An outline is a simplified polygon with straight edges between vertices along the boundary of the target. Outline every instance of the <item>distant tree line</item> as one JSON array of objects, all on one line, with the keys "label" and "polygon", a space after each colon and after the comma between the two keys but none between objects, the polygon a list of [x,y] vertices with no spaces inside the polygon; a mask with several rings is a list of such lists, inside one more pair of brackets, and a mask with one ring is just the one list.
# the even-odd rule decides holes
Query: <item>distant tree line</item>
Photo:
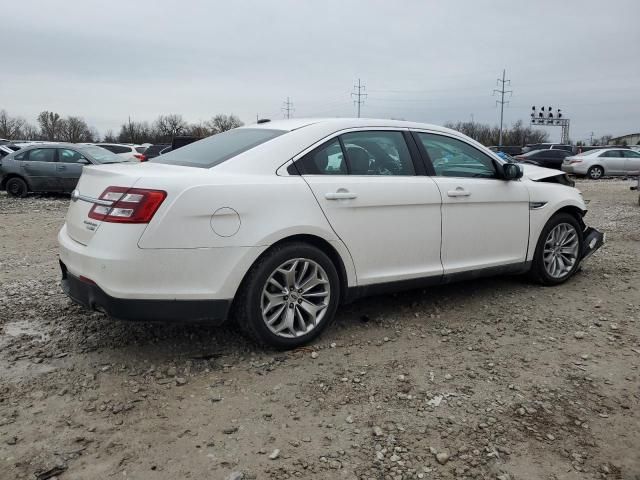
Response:
[{"label": "distant tree line", "polygon": [[63,117],[56,112],[42,111],[37,118],[37,126],[30,123],[22,117],[13,117],[4,110],[0,110],[0,138],[12,140],[35,140],[58,141],[74,143],[103,141],[108,142],[131,143],[170,143],[173,137],[183,135],[191,135],[199,137],[204,137],[232,129],[244,125],[237,116],[221,114],[213,116],[209,121],[192,124],[188,123],[181,115],[177,114],[160,115],[154,122],[136,121],[128,120],[122,124],[117,134],[110,130],[102,137],[94,127],[88,125],[83,118],[75,116]]},{"label": "distant tree line", "polygon": [[[542,130],[534,129],[529,126],[525,126],[520,119],[511,126],[503,127],[503,137],[502,144],[513,146],[525,146],[526,144],[543,143],[548,141],[548,133]],[[473,122],[462,122],[452,123],[450,122],[445,124],[446,127],[460,132],[472,138],[486,146],[491,146],[498,145],[500,135],[498,126],[494,126]]]}]

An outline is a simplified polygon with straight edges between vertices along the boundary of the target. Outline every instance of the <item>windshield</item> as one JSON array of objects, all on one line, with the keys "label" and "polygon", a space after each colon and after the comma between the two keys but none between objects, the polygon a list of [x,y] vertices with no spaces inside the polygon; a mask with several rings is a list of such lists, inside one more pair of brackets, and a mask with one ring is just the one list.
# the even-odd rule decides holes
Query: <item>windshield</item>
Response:
[{"label": "windshield", "polygon": [[98,146],[91,145],[89,146],[82,146],[77,147],[78,150],[98,163],[103,164],[128,162],[129,160],[125,158],[118,156],[106,149]]},{"label": "windshield", "polygon": [[201,140],[154,158],[150,162],[205,168],[210,168],[285,133],[285,131],[259,128],[236,128]]}]

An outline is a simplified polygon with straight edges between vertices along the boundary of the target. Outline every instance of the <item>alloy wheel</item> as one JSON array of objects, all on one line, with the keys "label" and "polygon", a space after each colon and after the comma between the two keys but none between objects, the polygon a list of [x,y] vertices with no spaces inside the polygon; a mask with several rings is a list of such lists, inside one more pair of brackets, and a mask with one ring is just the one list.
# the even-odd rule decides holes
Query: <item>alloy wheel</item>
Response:
[{"label": "alloy wheel", "polygon": [[547,273],[552,277],[556,279],[560,279],[568,275],[572,270],[578,259],[579,241],[578,233],[573,225],[566,223],[560,223],[553,228],[549,233],[545,241],[543,255],[544,266]]},{"label": "alloy wheel", "polygon": [[293,338],[309,333],[319,325],[325,316],[330,301],[331,289],[328,275],[321,265],[312,260],[303,258],[295,258],[282,264],[274,270],[268,278],[262,292],[261,299],[261,311],[263,320],[271,332],[280,337]]},{"label": "alloy wheel", "polygon": [[602,177],[603,175],[603,170],[599,167],[594,167],[590,170],[589,175],[591,179],[598,179]]}]

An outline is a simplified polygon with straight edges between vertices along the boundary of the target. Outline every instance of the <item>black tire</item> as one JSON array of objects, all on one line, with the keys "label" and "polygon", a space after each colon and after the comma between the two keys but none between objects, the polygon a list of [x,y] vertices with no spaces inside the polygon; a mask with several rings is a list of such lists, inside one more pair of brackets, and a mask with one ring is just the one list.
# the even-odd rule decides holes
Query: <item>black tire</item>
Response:
[{"label": "black tire", "polygon": [[603,177],[604,175],[604,169],[600,166],[596,166],[589,167],[587,174],[588,177],[593,180],[597,180]]},{"label": "black tire", "polygon": [[13,197],[21,198],[25,197],[28,193],[28,186],[25,180],[19,177],[11,177],[6,183],[5,188],[8,194]]},{"label": "black tire", "polygon": [[[332,261],[322,250],[303,242],[291,242],[276,246],[267,251],[251,268],[245,276],[234,301],[232,314],[241,331],[258,344],[283,350],[296,348],[310,342],[319,336],[333,321],[339,303],[341,292],[340,280],[335,266]],[[307,259],[314,261],[323,268],[327,275],[329,282],[330,293],[328,306],[320,323],[307,333],[294,338],[287,338],[277,335],[270,330],[263,319],[261,305],[262,293],[269,278],[274,271],[285,262],[298,258]]]},{"label": "black tire", "polygon": [[[543,229],[538,240],[532,266],[530,272],[530,277],[535,281],[543,285],[550,286],[562,284],[572,277],[580,267],[581,257],[580,257],[583,247],[583,233],[580,224],[574,215],[567,213],[557,213],[549,220]],[[544,246],[547,238],[552,229],[562,223],[566,223],[572,225],[577,233],[578,241],[578,254],[577,259],[571,270],[564,276],[557,278],[550,275],[545,268],[544,259]]]}]

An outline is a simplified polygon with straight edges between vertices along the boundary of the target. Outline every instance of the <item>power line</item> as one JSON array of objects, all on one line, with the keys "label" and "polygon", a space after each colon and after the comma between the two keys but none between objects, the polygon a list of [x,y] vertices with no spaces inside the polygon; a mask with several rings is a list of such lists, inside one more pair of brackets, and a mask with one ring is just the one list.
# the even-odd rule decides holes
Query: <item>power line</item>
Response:
[{"label": "power line", "polygon": [[354,101],[354,105],[357,105],[357,117],[360,118],[361,110],[361,105],[364,104],[364,99],[368,95],[362,92],[367,88],[361,84],[361,80],[358,78],[358,84],[354,86],[355,92],[351,93],[351,97],[357,98]]},{"label": "power line", "polygon": [[503,121],[504,105],[510,103],[504,100],[504,97],[507,93],[511,95],[514,92],[511,90],[505,90],[506,85],[510,85],[510,80],[505,80],[506,71],[503,69],[502,79],[498,78],[497,80],[497,84],[500,84],[501,88],[493,90],[493,94],[497,93],[501,93],[501,99],[496,101],[496,105],[500,103],[500,123],[499,142],[499,146],[502,146],[503,126]]},{"label": "power line", "polygon": [[284,102],[283,103],[282,111],[285,112],[285,116],[287,119],[291,118],[291,115],[293,111],[295,111],[293,107],[293,102],[291,102],[290,97],[287,97],[286,101]]}]

